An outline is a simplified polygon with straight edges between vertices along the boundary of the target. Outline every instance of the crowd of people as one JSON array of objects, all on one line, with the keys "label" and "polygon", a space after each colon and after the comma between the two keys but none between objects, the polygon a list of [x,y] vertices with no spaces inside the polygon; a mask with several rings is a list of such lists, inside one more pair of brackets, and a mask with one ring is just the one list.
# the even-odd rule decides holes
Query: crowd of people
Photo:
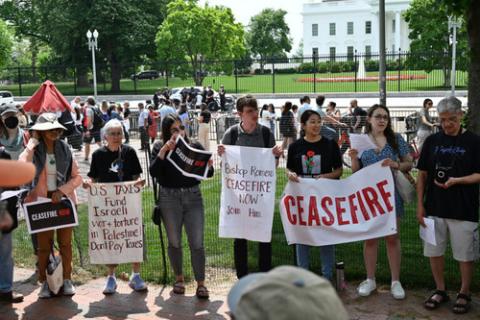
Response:
[{"label": "crowd of people", "polygon": [[[437,290],[423,304],[429,309],[434,309],[449,300],[443,275],[445,249],[450,240],[454,259],[459,262],[462,284],[453,307],[455,313],[467,313],[471,303],[470,285],[473,273],[473,263],[478,257],[478,230],[480,163],[480,137],[461,127],[462,113],[461,102],[452,96],[438,102],[437,109],[441,131],[436,134],[420,132],[436,125],[429,117],[428,110],[431,106],[431,100],[425,102],[418,136],[423,140],[418,166],[417,193],[417,218],[420,225],[424,225],[424,217],[434,218],[437,246],[424,242],[424,255],[429,258]],[[217,149],[218,156],[224,155],[226,146],[232,145],[271,149],[277,161],[288,148],[285,173],[291,183],[299,183],[299,178],[324,179],[340,179],[343,168],[339,147],[336,141],[338,127],[348,126],[355,133],[364,132],[376,147],[359,154],[354,148],[349,151],[353,172],[380,161],[391,170],[406,173],[411,170],[413,164],[408,145],[400,133],[394,132],[389,108],[377,104],[364,111],[354,99],[350,105],[351,122],[346,126],[333,101],[328,104],[327,110],[323,111],[324,96],[317,97],[315,106],[311,105],[309,96],[303,97],[299,108],[289,102],[284,105],[279,123],[284,140],[282,145],[275,145],[275,111],[272,105],[259,108],[257,100],[249,95],[237,99],[236,107],[240,122],[230,127],[225,133]],[[85,145],[85,160],[89,159],[90,145],[93,141],[101,146],[92,155],[87,177],[80,177],[77,163],[69,146],[62,138],[65,128],[54,113],[42,113],[28,130],[20,126],[22,115],[15,106],[9,105],[0,110],[0,150],[7,157],[34,164],[36,173],[24,202],[31,202],[40,197],[50,198],[54,204],[66,196],[76,204],[75,189],[79,187],[90,188],[93,183],[134,181],[136,185],[143,186],[142,171],[135,149],[129,146],[129,120],[131,116],[128,101],[122,106],[102,103],[99,109],[91,96],[84,102],[78,97],[72,101],[75,124],[81,128]],[[184,176],[166,158],[166,154],[175,148],[176,140],[180,134],[194,149],[209,149],[209,139],[205,129],[212,118],[205,103],[201,105],[199,142],[189,139],[188,122],[185,118],[185,105],[181,100],[172,104],[167,99],[159,109],[153,104],[139,104],[138,123],[142,141],[141,151],[153,143],[149,172],[160,188],[158,206],[167,234],[169,260],[175,276],[173,293],[185,294],[185,280],[183,272],[182,229],[185,228],[190,249],[192,267],[197,284],[196,296],[202,300],[210,296],[205,282],[204,209],[199,180]],[[13,222],[5,226],[1,222],[0,249],[0,301],[21,302],[21,297],[12,292],[13,274],[11,231],[14,226]],[[400,281],[401,251],[398,224],[404,213],[404,204],[396,188],[395,197],[398,233],[385,237],[391,277],[391,294],[396,299],[405,299],[405,293]],[[72,227],[55,231],[63,267],[63,295],[74,295],[76,290],[71,280],[72,266]],[[42,285],[39,298],[50,298],[52,294],[44,277],[54,237],[54,231],[39,232],[33,242],[38,261],[38,278]],[[376,288],[375,276],[379,238],[364,241],[364,259],[366,278],[357,289],[359,296],[369,296]],[[247,256],[248,240],[235,238],[233,246],[235,271],[239,280],[249,274]],[[335,261],[335,246],[320,246],[321,272],[325,278],[332,280]],[[259,271],[268,272],[272,267],[272,244],[259,242],[258,259]],[[147,287],[140,275],[141,263],[132,263],[132,273],[129,284],[134,291],[145,291]],[[309,269],[309,245],[296,244],[296,262],[301,268]],[[115,265],[108,265],[108,273],[103,294],[116,293]],[[208,176],[213,176],[213,164],[210,160]],[[11,216],[16,216],[16,209],[8,207]],[[156,124],[161,123],[159,140]],[[309,158],[309,166],[305,165],[305,158]]]}]

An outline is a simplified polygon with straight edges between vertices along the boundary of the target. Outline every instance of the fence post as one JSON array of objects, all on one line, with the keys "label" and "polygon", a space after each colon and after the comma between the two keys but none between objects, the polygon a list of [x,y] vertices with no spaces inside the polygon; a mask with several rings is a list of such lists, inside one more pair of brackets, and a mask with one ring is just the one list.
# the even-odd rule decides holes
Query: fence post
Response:
[{"label": "fence post", "polygon": [[401,74],[401,50],[399,47],[398,52],[398,77],[397,81],[398,85],[398,92],[402,91],[401,90],[400,78]]},{"label": "fence post", "polygon": [[355,50],[354,55],[354,92],[357,92],[357,79],[358,75],[357,60],[357,50]]},{"label": "fence post", "polygon": [[19,91],[19,96],[23,96],[22,87],[21,70],[19,65],[17,68],[18,73],[18,77]]},{"label": "fence post", "polygon": [[238,61],[234,60],[234,67],[235,83],[235,93],[238,94],[238,71],[237,62]]},{"label": "fence post", "polygon": [[272,59],[272,93],[275,94],[275,69],[273,57]]},{"label": "fence post", "polygon": [[133,81],[134,85],[134,93],[137,94],[137,89],[136,74],[136,65],[134,65]]},{"label": "fence post", "polygon": [[74,95],[77,95],[77,82],[76,73],[77,75],[76,69],[76,65],[73,69],[73,77],[74,91]]},{"label": "fence post", "polygon": [[316,69],[317,56],[314,52],[312,59],[313,59],[313,92],[316,93],[316,74],[317,70]]}]

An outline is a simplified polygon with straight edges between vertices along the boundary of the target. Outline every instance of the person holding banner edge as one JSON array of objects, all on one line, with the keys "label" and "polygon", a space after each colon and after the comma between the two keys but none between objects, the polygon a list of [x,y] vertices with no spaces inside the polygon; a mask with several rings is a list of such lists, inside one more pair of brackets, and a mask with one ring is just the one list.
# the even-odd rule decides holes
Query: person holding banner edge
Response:
[{"label": "person holding banner edge", "polygon": [[[135,186],[143,187],[145,181],[141,177],[142,169],[136,153],[134,149],[128,145],[122,144],[124,132],[122,123],[118,119],[114,119],[107,122],[102,130],[102,134],[107,143],[106,145],[96,150],[92,155],[92,160],[90,166],[90,170],[88,173],[90,180],[85,180],[83,184],[83,188],[90,188],[92,183],[108,183],[115,182],[136,181]],[[140,276],[140,262],[132,263],[133,271],[128,285],[135,291],[147,291],[147,285]],[[113,264],[108,266],[108,274],[106,283],[103,292],[105,295],[115,293],[117,287],[115,273],[117,265]]]},{"label": "person holding banner edge", "polygon": [[[20,155],[19,160],[25,162],[32,162],[37,169],[32,184],[28,186],[30,190],[25,199],[26,203],[36,201],[38,197],[46,197],[51,199],[53,203],[59,202],[63,197],[67,197],[76,205],[77,199],[75,189],[80,186],[82,182],[77,163],[72,154],[69,146],[60,138],[65,128],[58,122],[57,117],[54,113],[43,113],[38,118],[35,125],[31,127],[33,134],[25,149]],[[68,296],[75,295],[75,288],[71,280],[72,266],[72,226],[56,230],[60,253],[62,258],[63,276],[63,294]],[[46,269],[54,238],[54,229],[37,233],[38,246],[39,281],[43,284],[39,294],[39,298],[51,298],[51,293],[46,280]]]},{"label": "person holding banner edge", "polygon": [[[319,113],[311,109],[305,111],[302,115],[300,120],[303,131],[305,134],[303,137],[291,144],[288,150],[286,174],[289,180],[296,183],[300,182],[299,177],[319,179],[319,178],[330,179],[339,179],[343,171],[343,164],[338,144],[331,140],[321,136],[322,119]],[[319,246],[322,266],[322,275],[332,282],[335,260],[335,245]],[[296,244],[296,255],[297,265],[305,269],[309,270],[309,256],[310,246],[301,244]]]},{"label": "person holding banner edge", "polygon": [[[178,115],[174,114],[168,114],[162,120],[162,140],[155,143],[152,150],[152,157],[149,171],[160,185],[158,205],[161,212],[161,218],[165,226],[168,240],[168,253],[170,262],[176,278],[173,288],[174,294],[185,294],[185,282],[183,272],[182,228],[184,225],[188,239],[194,276],[197,282],[196,297],[202,299],[209,299],[209,292],[205,285],[205,260],[204,237],[204,210],[202,194],[199,187],[200,181],[194,178],[185,176],[167,159],[167,154],[175,148],[177,138],[180,134],[184,140],[196,149],[205,150],[199,142],[190,143],[186,134],[185,129]],[[208,163],[209,170],[206,177],[212,177],[214,173],[212,158]]]},{"label": "person holding banner edge", "polygon": [[[283,149],[275,144],[274,134],[269,129],[269,128],[258,123],[259,113],[257,100],[252,95],[246,95],[237,100],[236,108],[242,122],[229,128],[225,133],[222,139],[222,144],[218,145],[217,150],[218,155],[222,156],[225,151],[225,145],[232,145],[253,147],[266,148],[271,148],[278,164],[278,160],[283,154]],[[238,280],[248,274],[248,264],[247,239],[234,239],[234,261]],[[271,260],[272,256],[271,243],[265,243],[259,242],[259,252],[258,261],[260,272],[268,272],[271,268]]]},{"label": "person holding banner edge", "polygon": [[[359,159],[357,150],[353,149],[348,152],[352,160],[352,171],[355,172],[364,167],[383,160],[382,166],[387,166],[394,170],[399,170],[403,172],[408,172],[412,167],[412,159],[409,153],[408,145],[401,135],[396,133],[392,130],[389,110],[385,106],[376,104],[371,107],[367,113],[367,122],[365,128],[365,132],[378,148],[364,151]],[[387,252],[391,274],[391,293],[395,299],[405,299],[405,292],[400,282],[400,271],[401,255],[400,240],[398,234],[399,220],[404,213],[403,201],[400,196],[397,189],[395,192],[396,209],[397,223],[397,232],[396,234],[385,237]],[[367,279],[360,284],[357,291],[360,296],[369,296],[376,288],[375,273],[378,251],[378,239],[372,239],[364,241],[364,260],[367,273]]]}]

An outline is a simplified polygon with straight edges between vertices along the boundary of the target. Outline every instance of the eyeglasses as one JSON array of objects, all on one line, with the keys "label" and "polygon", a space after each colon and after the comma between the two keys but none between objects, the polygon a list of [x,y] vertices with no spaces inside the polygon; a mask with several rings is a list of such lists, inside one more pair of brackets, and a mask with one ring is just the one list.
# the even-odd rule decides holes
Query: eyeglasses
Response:
[{"label": "eyeglasses", "polygon": [[178,127],[172,127],[170,130],[170,131],[172,134],[175,133],[185,130],[185,126],[181,125]]},{"label": "eyeglasses", "polygon": [[115,132],[109,132],[108,135],[111,136],[120,136],[124,133],[123,132],[117,131]]},{"label": "eyeglasses", "polygon": [[387,115],[382,115],[378,114],[372,117],[377,120],[382,120],[387,121],[389,120],[389,116]]}]

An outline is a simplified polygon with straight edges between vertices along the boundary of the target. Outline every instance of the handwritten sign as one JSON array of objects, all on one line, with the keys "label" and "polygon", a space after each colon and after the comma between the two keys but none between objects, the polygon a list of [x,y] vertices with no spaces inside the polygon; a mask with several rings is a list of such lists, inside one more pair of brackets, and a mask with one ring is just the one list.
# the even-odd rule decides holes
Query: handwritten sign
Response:
[{"label": "handwritten sign", "polygon": [[34,202],[23,204],[28,230],[30,234],[51,230],[59,229],[78,225],[77,212],[76,214],[75,206],[70,199],[65,198],[55,204],[51,202],[51,199],[43,198]]},{"label": "handwritten sign", "polygon": [[359,171],[344,180],[316,179],[300,179],[300,183],[288,182],[280,203],[281,218],[288,244],[296,243],[317,246],[351,242],[386,236],[397,233],[395,209],[395,197],[393,177],[391,171],[388,167],[382,167],[380,161]]},{"label": "handwritten sign", "polygon": [[93,184],[89,192],[88,202],[89,206],[89,253],[91,264],[115,264],[131,262],[143,262],[143,236],[141,188],[134,186],[134,182],[125,182],[123,183],[115,183]]},{"label": "handwritten sign", "polygon": [[234,146],[225,146],[225,152],[222,158],[222,186],[219,231],[219,236],[229,238],[243,238],[249,240],[264,242],[270,242],[272,229],[275,200],[276,178],[276,167],[272,149]]},{"label": "handwritten sign", "polygon": [[177,136],[176,144],[175,149],[168,153],[167,158],[184,176],[196,178],[201,180],[207,178],[208,168],[208,162],[212,155],[212,153],[207,151],[191,148],[186,142],[180,135]]}]

